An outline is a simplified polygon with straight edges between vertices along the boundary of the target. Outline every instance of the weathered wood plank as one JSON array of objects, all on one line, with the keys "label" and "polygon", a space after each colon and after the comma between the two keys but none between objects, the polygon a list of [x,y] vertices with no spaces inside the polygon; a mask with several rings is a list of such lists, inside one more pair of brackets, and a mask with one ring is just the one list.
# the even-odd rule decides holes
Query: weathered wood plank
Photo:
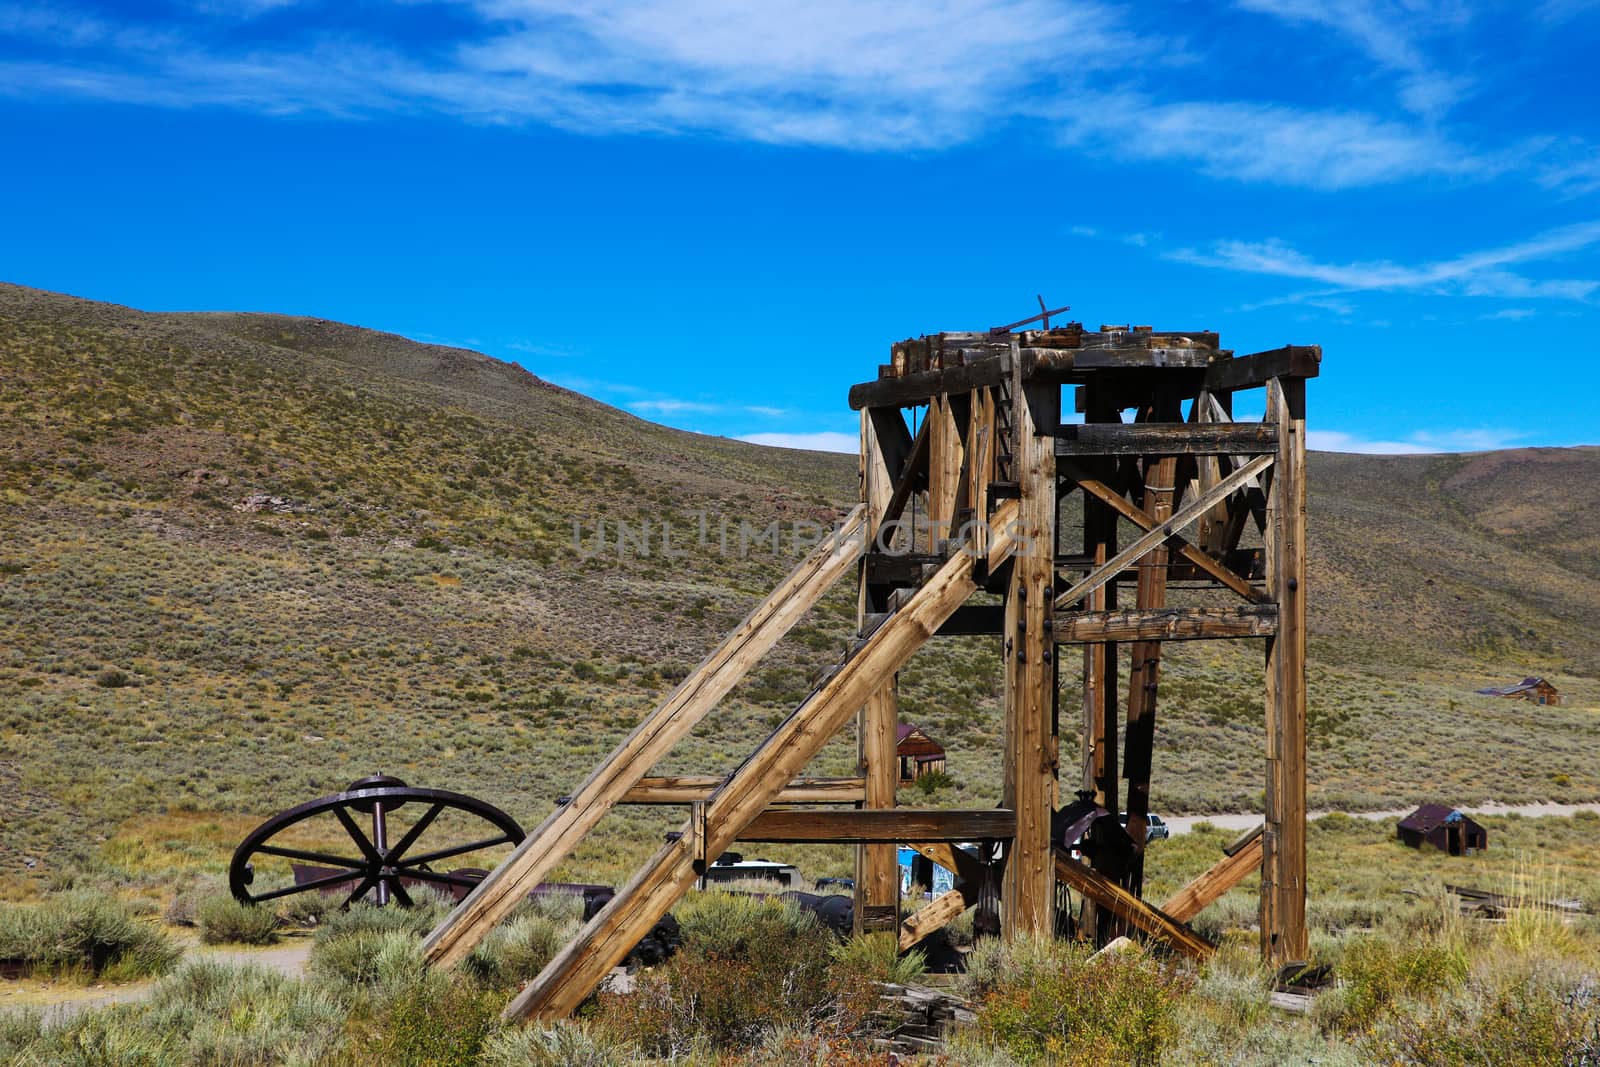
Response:
[{"label": "weathered wood plank", "polygon": [[1055,599],[1057,608],[1067,610],[1121,572],[1130,563],[1143,557],[1156,545],[1180,533],[1218,502],[1231,494],[1273,463],[1274,456],[1260,456],[1225,478],[1205,493],[1188,504],[1170,519],[1153,528],[1105,564],[1097,568]]},{"label": "weathered wood plank", "polygon": [[1310,378],[1318,376],[1321,360],[1321,347],[1314,346],[1289,346],[1215,362],[1206,371],[1204,389],[1214,392],[1239,390],[1260,387],[1275,378]]},{"label": "weathered wood plank", "polygon": [[1102,455],[1152,456],[1157,455],[1236,455],[1272,453],[1276,450],[1276,428],[1266,423],[1228,423],[1116,424],[1067,424],[1059,427],[1055,444],[1058,457]]},{"label": "weathered wood plank", "polygon": [[969,883],[975,893],[984,876],[984,865],[973,855],[949,842],[929,842],[907,841],[906,845],[954,874],[958,884]]},{"label": "weathered wood plank", "polygon": [[[684,804],[707,800],[725,779],[719,776],[655,776],[644,778],[624,795],[620,803],[635,805],[661,805]],[[865,779],[860,777],[841,777],[837,778],[798,778],[778,794],[774,803],[824,803],[828,804],[861,803],[865,798]]]},{"label": "weathered wood plank", "polygon": [[1205,872],[1193,879],[1164,902],[1160,909],[1176,921],[1187,923],[1251,874],[1260,872],[1262,856],[1261,836],[1257,833],[1242,849],[1224,858]]},{"label": "weathered wood plank", "polygon": [[739,841],[778,843],[830,842],[835,843],[867,843],[952,842],[1011,838],[1015,830],[1015,813],[1004,809],[954,810],[897,807],[890,809],[824,810],[768,810],[760,813],[736,834]]},{"label": "weathered wood plank", "polygon": [[[550,872],[627,792],[639,784],[650,768],[697,725],[761,658],[861,556],[864,539],[865,507],[857,507],[836,536],[825,541],[803,561],[585,779],[568,804],[559,807],[460,903],[423,942],[424,957],[433,965],[449,967],[459,962]],[[781,790],[793,773],[773,790]]]},{"label": "weathered wood plank", "polygon": [[1055,856],[1055,872],[1058,879],[1076,891],[1152,936],[1193,957],[1203,959],[1214,953],[1216,946],[1171,917],[1057,849]]},{"label": "weathered wood plank", "polygon": [[1057,741],[1053,722],[1056,687],[1055,658],[1050,638],[1057,514],[1054,449],[1050,438],[1040,434],[1040,428],[1058,425],[1060,389],[1054,385],[1024,385],[1019,375],[1013,381],[1014,464],[1020,487],[1018,523],[1030,549],[1015,554],[1007,592],[1002,654],[1005,665],[1002,805],[1016,811],[1017,833],[1008,852],[1002,885],[1003,932],[1008,936],[1051,936],[1055,924],[1050,832],[1056,792]]},{"label": "weathered wood plank", "polygon": [[1001,384],[1009,373],[1003,356],[975,361],[964,366],[943,370],[925,371],[853,385],[849,391],[848,402],[853,411],[868,407],[905,407],[927,402],[931,397],[951,392],[969,392],[974,389]]},{"label": "weathered wood plank", "polygon": [[1057,643],[1086,643],[1112,641],[1153,641],[1268,637],[1277,630],[1277,605],[1265,604],[1222,608],[1196,608],[1122,609],[1111,611],[1057,612],[1052,623],[1052,633]]},{"label": "weathered wood plank", "polygon": [[1305,560],[1306,504],[1305,386],[1302,377],[1271,380],[1267,392],[1268,419],[1279,427],[1279,452],[1267,498],[1266,551],[1269,587],[1279,606],[1279,633],[1267,643],[1266,669],[1268,766],[1262,871],[1261,930],[1263,953],[1269,961],[1280,964],[1305,959],[1308,948],[1306,918],[1306,574]]},{"label": "weathered wood plank", "polygon": [[[900,668],[962,601],[975,591],[971,556],[958,553],[897,611],[736,770],[705,806],[705,842],[671,842],[656,854],[507,1007],[504,1017],[517,1020],[531,1014],[549,1018],[567,1016],[695,881],[697,855],[718,856],[844,724],[882,682]],[[693,837],[693,824],[684,828]]]},{"label": "weathered wood plank", "polygon": [[903,952],[910,950],[918,943],[962,914],[971,904],[959,889],[952,889],[936,898],[908,917],[901,923],[899,935],[899,949]]},{"label": "weathered wood plank", "polygon": [[[863,463],[862,498],[867,508],[867,527],[874,543],[883,523],[899,516],[888,514],[896,493],[894,473],[904,472],[909,480],[916,440],[927,450],[929,427],[925,422],[914,442],[898,410],[884,414],[881,409],[863,413],[861,457]],[[868,698],[857,717],[858,769],[863,778],[863,801],[868,808],[893,808],[898,781],[898,762],[895,752],[898,706],[895,678],[889,676]],[[855,933],[860,934],[868,917],[883,911],[898,915],[899,870],[893,845],[858,846],[855,856]],[[866,633],[868,615],[876,610],[869,584],[872,578],[870,565],[864,559],[858,599],[858,632]],[[898,448],[898,461],[890,456]],[[887,423],[887,441],[882,428]]]}]

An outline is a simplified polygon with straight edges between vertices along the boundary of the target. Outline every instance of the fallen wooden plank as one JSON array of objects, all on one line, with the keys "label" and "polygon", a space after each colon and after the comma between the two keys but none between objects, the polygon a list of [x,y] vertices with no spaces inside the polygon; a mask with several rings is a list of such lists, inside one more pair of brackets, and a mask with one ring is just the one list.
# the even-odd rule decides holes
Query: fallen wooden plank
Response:
[{"label": "fallen wooden plank", "polygon": [[901,808],[838,810],[768,810],[760,813],[737,833],[737,840],[776,843],[826,842],[841,843],[866,843],[951,842],[1011,838],[1015,828],[1015,813],[1005,809],[953,810]]},{"label": "fallen wooden plank", "polygon": [[[861,556],[864,546],[865,506],[854,508],[836,535],[825,540],[764,599],[585,780],[573,794],[571,802],[556,809],[430,933],[423,943],[424,958],[431,964],[448,968],[460,962],[510,911],[556,867],[615,804],[640,782],[652,766],[685,737]],[[774,795],[793,777],[793,773],[773,790]]]},{"label": "fallen wooden plank", "polygon": [[1184,925],[1058,849],[1055,856],[1055,866],[1058,879],[1073,889],[1154,937],[1193,957],[1203,959],[1211,955],[1217,947]]},{"label": "fallen wooden plank", "polygon": [[703,818],[687,820],[680,838],[665,845],[528,985],[504,1010],[507,1021],[532,1016],[552,1018],[568,1016],[603,978],[694,883],[707,858],[720,855],[863,704],[866,698],[928,641],[951,612],[977,589],[972,577],[973,559],[958,552],[902,607],[893,613],[816,691],[812,693],[703,806]]},{"label": "fallen wooden plank", "polygon": [[1162,904],[1161,910],[1179,922],[1188,922],[1252,873],[1259,873],[1262,856],[1262,840],[1259,828],[1245,846],[1232,854],[1226,854],[1221,861],[1189,882]]},{"label": "fallen wooden plank", "polygon": [[905,952],[937,930],[942,928],[963,913],[971,904],[959,889],[953,889],[941,895],[902,921],[899,933],[899,950]]},{"label": "fallen wooden plank", "polygon": [[1078,643],[1268,637],[1276,632],[1277,610],[1275,605],[1263,604],[1221,609],[1189,608],[1124,609],[1056,614],[1050,625],[1056,643]]},{"label": "fallen wooden plank", "polygon": [[980,886],[985,874],[985,865],[970,853],[949,842],[906,841],[906,845],[945,869],[952,872],[958,884],[967,883],[974,887]]}]

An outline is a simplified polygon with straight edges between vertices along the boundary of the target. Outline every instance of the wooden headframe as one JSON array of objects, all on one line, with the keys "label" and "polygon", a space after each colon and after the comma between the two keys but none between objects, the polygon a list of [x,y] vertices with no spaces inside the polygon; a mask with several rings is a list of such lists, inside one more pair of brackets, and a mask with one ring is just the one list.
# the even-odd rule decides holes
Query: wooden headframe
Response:
[{"label": "wooden headframe", "polygon": [[[954,845],[970,839],[1001,843],[1001,932],[1046,935],[1064,928],[1056,911],[1058,882],[1084,898],[1076,930],[1101,942],[1133,928],[1177,950],[1203,956],[1211,947],[1185,925],[1201,908],[1259,868],[1262,952],[1274,964],[1305,958],[1305,380],[1317,375],[1321,349],[1300,345],[1235,358],[1212,333],[1072,325],[1052,329],[935,334],[895,344],[877,379],[851,388],[850,405],[861,412],[861,502],[836,536],[815,550],[426,940],[427,960],[446,967],[458,962],[618,803],[679,803],[689,808],[684,825],[509,1005],[507,1018],[569,1014],[732,842],[743,840],[856,842],[856,928],[896,930],[906,948],[976,903],[988,869]],[[1144,851],[1163,642],[1244,638],[1265,642],[1266,810],[1261,833],[1159,909],[1142,900]],[[996,637],[1004,666],[1003,771],[996,808],[976,812],[897,809],[896,673],[917,650],[942,633]],[[741,767],[726,777],[649,778],[652,766],[686,735],[840,576],[854,568],[858,581],[858,636],[848,653]],[[1079,855],[1053,836],[1052,821],[1067,800],[1060,786],[1060,656],[1079,644],[1082,745],[1067,793],[1128,816],[1122,838],[1100,817]],[[957,871],[956,888],[901,925],[895,844],[909,844]],[[842,726],[856,723],[859,767],[853,778],[799,778],[807,763]],[[1082,491],[1083,545],[1063,545],[1057,519],[1062,500]],[[1264,388],[1266,418],[1245,424],[1232,419],[1234,393]],[[1217,593],[1220,605],[1169,606],[1168,583]],[[1119,732],[1119,645],[1130,648]],[[850,807],[768,809],[771,804],[846,804]],[[1082,421],[1062,416],[1065,387]],[[1263,547],[1240,547],[1252,524]],[[1001,602],[966,603],[979,590]]]}]

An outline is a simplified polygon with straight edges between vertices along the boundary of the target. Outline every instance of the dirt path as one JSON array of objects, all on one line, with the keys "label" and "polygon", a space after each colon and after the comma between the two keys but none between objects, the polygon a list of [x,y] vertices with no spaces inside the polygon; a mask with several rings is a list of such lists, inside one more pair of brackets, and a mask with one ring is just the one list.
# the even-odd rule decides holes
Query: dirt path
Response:
[{"label": "dirt path", "polygon": [[[154,980],[123,985],[73,986],[46,984],[34,986],[30,983],[0,995],[0,1007],[24,1006],[43,1009],[49,1021],[60,1021],[85,1010],[114,1004],[135,1002],[149,995],[156,985]],[[266,948],[253,949],[236,947],[192,945],[185,951],[184,962],[207,960],[239,966],[250,964],[264,967],[290,977],[297,977],[303,973],[310,953],[311,941],[305,938]]]},{"label": "dirt path", "polygon": [[[1600,811],[1600,803],[1578,804],[1539,803],[1519,805],[1509,805],[1491,802],[1479,805],[1466,805],[1460,809],[1469,814],[1495,815],[1516,814],[1527,816],[1570,816],[1579,811]],[[1163,817],[1173,834],[1186,833],[1197,824],[1204,822],[1223,829],[1245,831],[1261,823],[1262,815],[1250,813],[1226,813],[1224,814]],[[1415,810],[1414,806],[1402,809],[1362,812],[1343,812],[1351,817],[1379,821],[1402,818]],[[1312,820],[1331,813],[1324,811],[1313,811],[1309,816]]]}]

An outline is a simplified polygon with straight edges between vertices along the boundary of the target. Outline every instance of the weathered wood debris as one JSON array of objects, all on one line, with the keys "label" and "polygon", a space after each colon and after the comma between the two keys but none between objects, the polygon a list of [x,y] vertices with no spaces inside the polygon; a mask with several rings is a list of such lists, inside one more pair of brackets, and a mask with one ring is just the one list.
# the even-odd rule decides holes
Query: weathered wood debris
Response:
[{"label": "weathered wood debris", "polygon": [[872,1042],[875,1048],[900,1054],[911,1055],[940,1051],[949,1024],[969,1024],[976,1018],[968,1002],[948,991],[921,985],[904,985],[892,983],[879,983],[883,994],[878,1008],[868,1020],[874,1030],[885,1035]]}]

